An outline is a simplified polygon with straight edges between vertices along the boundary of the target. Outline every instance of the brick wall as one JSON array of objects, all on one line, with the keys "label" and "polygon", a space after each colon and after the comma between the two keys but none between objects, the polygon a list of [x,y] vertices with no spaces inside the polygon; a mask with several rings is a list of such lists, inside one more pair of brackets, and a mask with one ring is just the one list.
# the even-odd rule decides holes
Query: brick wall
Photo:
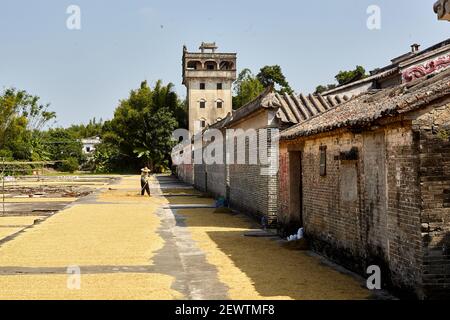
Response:
[{"label": "brick wall", "polygon": [[[359,271],[364,269],[363,257],[364,253],[363,243],[361,242],[362,228],[360,201],[361,201],[360,184],[360,169],[359,160],[353,161],[347,160],[342,162],[336,158],[343,152],[350,151],[354,146],[361,150],[362,138],[349,133],[343,133],[336,136],[327,136],[317,139],[306,140],[303,150],[302,164],[303,206],[303,221],[306,233],[311,240],[312,245],[315,250],[323,253],[329,257]],[[326,176],[320,176],[320,148],[326,146]]]},{"label": "brick wall", "polygon": [[[390,288],[404,295],[421,295],[421,276],[422,252],[420,226],[420,196],[418,142],[409,122],[394,122],[372,131],[353,133],[343,130],[292,142],[284,142],[281,148],[280,159],[280,209],[279,218],[284,224],[296,223],[295,211],[291,211],[293,194],[289,189],[295,190],[296,186],[293,187],[291,150],[301,147],[302,153],[302,215],[304,228],[313,250],[320,252],[350,269],[365,275],[368,265],[378,265],[381,269],[384,288]],[[320,175],[321,151],[326,146],[326,175]]]},{"label": "brick wall", "polygon": [[[235,208],[244,212],[252,215],[259,219],[263,216],[267,218],[269,225],[275,223],[277,214],[278,204],[278,183],[277,172],[272,172],[271,176],[261,174],[261,169],[269,166],[258,164],[250,164],[248,155],[247,154],[245,164],[231,164],[228,166],[229,170],[229,197],[230,205]],[[258,148],[270,148],[270,141],[259,141],[258,137]],[[246,148],[248,151],[248,140],[246,143]],[[235,156],[237,152],[235,145]]]},{"label": "brick wall", "polygon": [[177,175],[179,179],[188,184],[193,185],[194,183],[194,166],[191,164],[182,164],[177,166]]},{"label": "brick wall", "polygon": [[210,165],[206,166],[207,173],[207,177],[208,181],[207,180],[208,191],[212,196],[216,198],[221,197],[226,197],[226,184],[227,178],[226,171],[226,167],[224,164],[220,165],[221,164]]},{"label": "brick wall", "polygon": [[448,103],[419,117],[414,123],[414,129],[420,140],[420,176],[422,205],[421,226],[423,249],[423,278],[424,296],[430,298],[450,298],[450,104]]},{"label": "brick wall", "polygon": [[417,296],[422,296],[420,273],[422,261],[422,253],[420,229],[420,187],[418,177],[419,167],[418,144],[417,137],[413,132],[409,122],[400,126],[387,128],[385,133],[386,137],[387,200],[387,233],[386,238],[388,242],[387,253],[391,285],[401,294],[411,293]]},{"label": "brick wall", "polygon": [[207,192],[208,187],[207,182],[207,177],[206,166],[203,164],[194,164],[194,187],[199,190],[203,192]]}]

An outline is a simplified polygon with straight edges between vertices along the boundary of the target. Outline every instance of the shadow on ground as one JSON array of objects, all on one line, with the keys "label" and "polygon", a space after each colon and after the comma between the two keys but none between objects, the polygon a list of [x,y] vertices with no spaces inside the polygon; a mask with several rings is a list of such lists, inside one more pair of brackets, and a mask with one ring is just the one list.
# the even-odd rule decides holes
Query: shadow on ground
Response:
[{"label": "shadow on ground", "polygon": [[[320,259],[302,251],[293,251],[283,248],[275,239],[245,237],[244,233],[252,226],[247,217],[213,213],[214,209],[188,209],[178,211],[179,214],[184,216],[188,227],[204,251],[211,253],[209,262],[216,265],[222,275],[222,279],[228,279],[227,286],[237,288],[242,287],[242,280],[251,284],[258,295],[264,298],[277,297],[282,297],[300,300],[323,299],[371,299],[371,293],[355,278],[337,271],[321,263]],[[259,298],[255,297],[238,296],[240,298]],[[220,251],[221,255],[214,251]],[[242,278],[242,272],[246,278]]]}]

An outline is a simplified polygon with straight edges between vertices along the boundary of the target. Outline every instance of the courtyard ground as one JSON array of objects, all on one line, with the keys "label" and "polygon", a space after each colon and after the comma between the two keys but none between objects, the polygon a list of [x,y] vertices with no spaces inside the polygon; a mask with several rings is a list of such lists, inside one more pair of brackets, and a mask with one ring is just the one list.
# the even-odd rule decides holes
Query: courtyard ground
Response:
[{"label": "courtyard ground", "polygon": [[[152,197],[140,197],[139,192],[139,176],[125,176],[93,186],[93,193],[83,197],[66,199],[65,208],[36,222],[35,216],[0,216],[0,299],[366,299],[374,297],[360,278],[324,262],[324,260],[306,251],[293,251],[280,246],[280,239],[273,237],[245,237],[247,232],[258,229],[258,225],[245,215],[233,213],[217,213],[214,207],[214,200],[168,176],[153,176],[151,182]],[[37,204],[44,199],[35,201],[26,198],[25,203]],[[80,270],[80,276],[73,274],[74,270]],[[50,204],[53,200],[58,203],[58,198],[48,199]]]}]

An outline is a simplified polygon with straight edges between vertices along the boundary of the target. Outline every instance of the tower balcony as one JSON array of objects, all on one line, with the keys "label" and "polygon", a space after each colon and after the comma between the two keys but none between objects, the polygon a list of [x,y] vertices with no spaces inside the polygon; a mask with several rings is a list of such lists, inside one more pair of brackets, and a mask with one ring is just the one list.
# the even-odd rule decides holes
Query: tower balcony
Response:
[{"label": "tower balcony", "polygon": [[237,74],[236,70],[185,70],[184,79],[184,81],[191,79],[214,78],[223,79],[234,80],[236,80]]}]

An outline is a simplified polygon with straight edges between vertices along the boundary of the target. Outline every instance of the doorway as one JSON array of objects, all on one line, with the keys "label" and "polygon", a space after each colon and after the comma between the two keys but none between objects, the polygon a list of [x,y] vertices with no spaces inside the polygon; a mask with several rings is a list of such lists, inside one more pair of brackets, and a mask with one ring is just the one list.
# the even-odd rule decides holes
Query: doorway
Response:
[{"label": "doorway", "polygon": [[291,219],[291,221],[296,223],[301,227],[303,227],[303,200],[302,177],[302,153],[299,151],[290,151],[289,156],[289,212]]}]

